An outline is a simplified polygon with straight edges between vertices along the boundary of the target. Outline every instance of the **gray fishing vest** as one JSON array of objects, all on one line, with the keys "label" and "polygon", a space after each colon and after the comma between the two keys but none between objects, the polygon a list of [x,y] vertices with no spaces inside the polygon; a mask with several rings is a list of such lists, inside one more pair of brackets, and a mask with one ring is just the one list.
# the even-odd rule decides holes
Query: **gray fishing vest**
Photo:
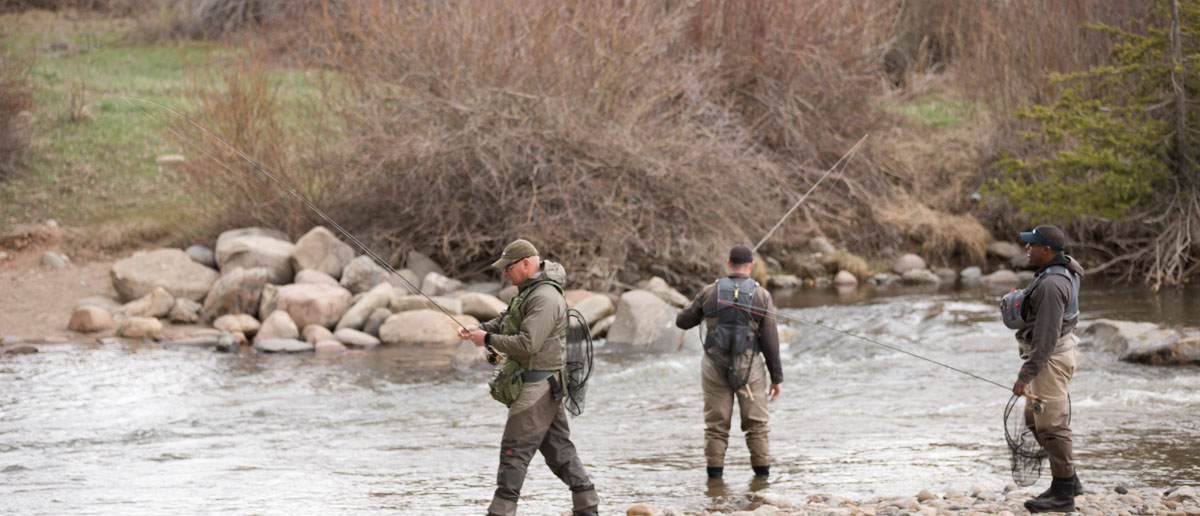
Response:
[{"label": "gray fishing vest", "polygon": [[748,380],[751,361],[758,348],[757,324],[749,310],[753,310],[753,301],[758,285],[755,280],[748,278],[738,280],[726,277],[716,280],[717,309],[715,325],[709,329],[703,345],[704,349],[725,372],[730,387],[735,390],[741,388]]},{"label": "gray fishing vest", "polygon": [[[1043,269],[1031,282],[1025,289],[1015,290],[1006,295],[1002,301],[1002,318],[1006,326],[1013,329],[1020,329],[1025,325],[1027,308],[1025,300],[1045,278],[1052,274],[1060,275],[1068,278],[1071,284],[1071,291],[1067,305],[1064,310],[1063,319],[1064,323],[1074,320],[1079,316],[1079,307],[1078,303],[1080,284],[1080,277],[1061,265],[1055,265]],[[1032,342],[1019,341],[1019,351],[1021,358],[1027,359],[1031,351]],[[1055,352],[1060,351],[1064,343],[1062,338],[1067,333],[1062,333],[1056,347]]]}]

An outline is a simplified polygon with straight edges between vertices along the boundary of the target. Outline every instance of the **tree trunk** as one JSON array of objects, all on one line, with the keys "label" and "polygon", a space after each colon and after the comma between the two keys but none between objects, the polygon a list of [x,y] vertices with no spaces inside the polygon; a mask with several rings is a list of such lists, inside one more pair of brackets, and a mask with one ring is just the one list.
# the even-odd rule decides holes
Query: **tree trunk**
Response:
[{"label": "tree trunk", "polygon": [[1177,175],[1185,189],[1189,190],[1195,186],[1192,176],[1192,165],[1187,142],[1188,129],[1187,124],[1187,115],[1188,103],[1184,84],[1185,70],[1185,63],[1182,50],[1181,21],[1178,0],[1172,0],[1172,18],[1170,30],[1171,58],[1171,80],[1175,95],[1175,135],[1174,139],[1176,167]]}]

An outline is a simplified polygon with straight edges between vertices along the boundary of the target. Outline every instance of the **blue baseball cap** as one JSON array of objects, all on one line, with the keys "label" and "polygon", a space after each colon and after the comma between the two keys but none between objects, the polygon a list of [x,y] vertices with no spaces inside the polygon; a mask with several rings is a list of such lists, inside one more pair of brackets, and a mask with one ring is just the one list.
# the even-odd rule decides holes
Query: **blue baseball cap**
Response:
[{"label": "blue baseball cap", "polygon": [[1051,225],[1037,226],[1032,232],[1021,232],[1020,236],[1023,241],[1030,244],[1043,245],[1049,247],[1055,251],[1062,251],[1066,243],[1065,233],[1060,229]]}]

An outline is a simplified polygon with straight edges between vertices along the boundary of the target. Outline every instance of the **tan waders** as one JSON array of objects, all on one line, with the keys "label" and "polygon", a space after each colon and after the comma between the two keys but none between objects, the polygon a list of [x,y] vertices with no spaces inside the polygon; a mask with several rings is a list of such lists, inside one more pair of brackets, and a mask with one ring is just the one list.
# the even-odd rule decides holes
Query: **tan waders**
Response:
[{"label": "tan waders", "polygon": [[551,471],[571,489],[574,515],[588,516],[597,514],[599,499],[570,440],[567,415],[560,401],[553,398],[549,379],[525,384],[519,396],[509,409],[507,421],[502,439],[496,492],[488,510],[490,516],[515,516],[520,491],[529,465],[535,453],[540,451]]},{"label": "tan waders", "polygon": [[1030,385],[1030,392],[1045,402],[1045,411],[1040,414],[1034,412],[1030,403],[1026,405],[1025,420],[1039,443],[1047,452],[1053,479],[1050,489],[1025,503],[1026,508],[1032,512],[1070,512],[1075,510],[1074,497],[1083,491],[1074,468],[1072,434],[1069,427],[1070,409],[1068,386],[1075,370],[1078,339],[1072,332],[1059,339],[1054,352]]},{"label": "tan waders", "polygon": [[730,387],[724,370],[706,353],[702,361],[702,387],[704,394],[705,448],[706,461],[709,468],[723,468],[731,424],[735,395],[739,409],[741,425],[750,454],[752,466],[765,467],[771,464],[768,438],[769,422],[766,368],[761,354],[755,351],[747,385],[754,394],[752,402],[745,385],[735,393]]}]

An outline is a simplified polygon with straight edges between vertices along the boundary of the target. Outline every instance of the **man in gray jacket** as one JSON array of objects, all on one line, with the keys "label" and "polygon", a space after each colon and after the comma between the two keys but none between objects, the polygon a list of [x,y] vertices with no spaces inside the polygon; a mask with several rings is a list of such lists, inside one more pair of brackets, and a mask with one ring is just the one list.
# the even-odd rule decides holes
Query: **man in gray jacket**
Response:
[{"label": "man in gray jacket", "polygon": [[572,493],[573,516],[597,516],[599,499],[571,440],[567,417],[562,402],[564,382],[565,338],[567,307],[562,290],[566,272],[560,264],[541,260],[535,247],[527,240],[519,239],[506,246],[500,259],[492,264],[519,290],[510,302],[508,309],[497,318],[459,331],[460,338],[472,340],[476,346],[488,346],[522,365],[524,381],[517,399],[510,405],[501,443],[500,462],[497,481],[498,485],[488,511],[489,516],[515,516],[520,492],[528,466],[535,453],[540,451],[554,474],[567,484]]},{"label": "man in gray jacket", "polygon": [[1030,394],[1044,401],[1044,412],[1035,411],[1032,404],[1027,403],[1025,417],[1037,440],[1048,453],[1053,480],[1049,489],[1037,497],[1026,501],[1024,505],[1031,512],[1071,512],[1075,510],[1074,497],[1084,491],[1074,469],[1068,386],[1075,369],[1078,339],[1073,331],[1079,319],[1078,290],[1083,270],[1079,263],[1065,253],[1066,238],[1062,230],[1054,226],[1039,226],[1032,231],[1019,234],[1026,244],[1030,264],[1039,267],[1033,290],[1027,293],[1022,311],[1025,323],[1016,333],[1021,355],[1024,361],[1012,390],[1017,395]]}]

